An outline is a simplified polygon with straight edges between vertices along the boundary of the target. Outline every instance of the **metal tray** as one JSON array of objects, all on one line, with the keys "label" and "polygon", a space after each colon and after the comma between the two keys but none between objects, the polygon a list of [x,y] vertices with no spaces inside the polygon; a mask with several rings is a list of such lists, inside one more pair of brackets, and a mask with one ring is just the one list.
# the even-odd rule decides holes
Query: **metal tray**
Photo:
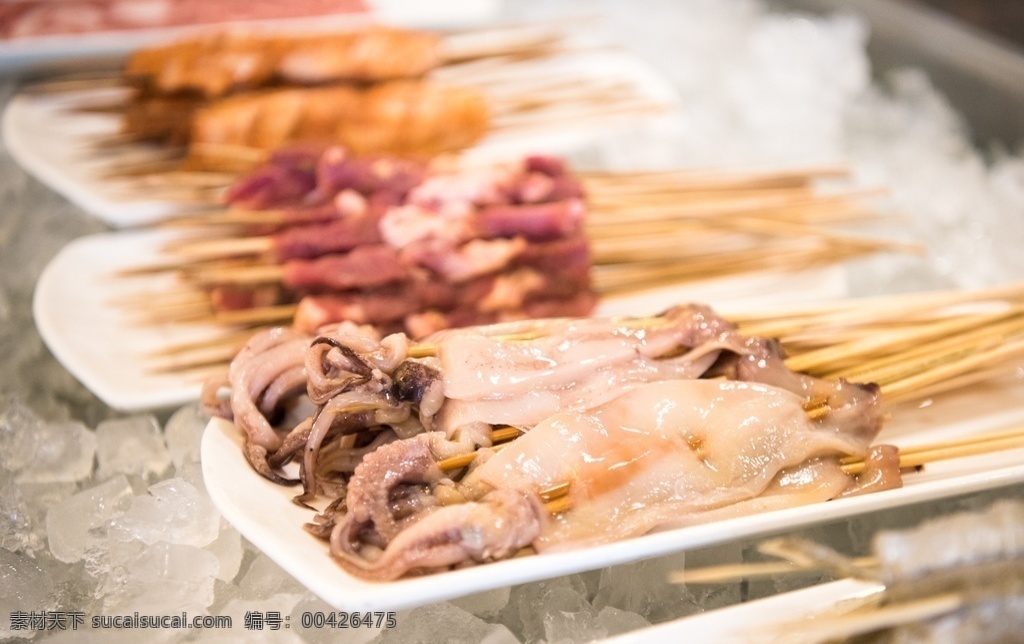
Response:
[{"label": "metal tray", "polygon": [[778,7],[821,13],[847,11],[864,17],[870,25],[871,33],[868,50],[876,75],[884,75],[887,70],[911,65],[924,69],[953,105],[967,119],[976,142],[982,146],[999,143],[1013,148],[1024,141],[1024,49],[1009,41],[983,31],[930,7],[911,0],[779,0]]}]

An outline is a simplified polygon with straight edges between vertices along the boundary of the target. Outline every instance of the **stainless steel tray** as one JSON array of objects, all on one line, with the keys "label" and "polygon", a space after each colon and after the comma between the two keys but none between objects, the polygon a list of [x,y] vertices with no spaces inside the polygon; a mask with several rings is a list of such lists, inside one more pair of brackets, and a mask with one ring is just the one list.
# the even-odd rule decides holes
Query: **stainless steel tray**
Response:
[{"label": "stainless steel tray", "polygon": [[1024,51],[1015,44],[990,34],[922,4],[908,0],[780,0],[777,6],[820,13],[846,11],[864,16],[870,24],[871,34],[868,50],[876,74],[880,75],[893,68],[915,66],[924,69],[957,109],[968,120],[977,143],[984,146],[997,141],[1012,147],[1024,142]]}]

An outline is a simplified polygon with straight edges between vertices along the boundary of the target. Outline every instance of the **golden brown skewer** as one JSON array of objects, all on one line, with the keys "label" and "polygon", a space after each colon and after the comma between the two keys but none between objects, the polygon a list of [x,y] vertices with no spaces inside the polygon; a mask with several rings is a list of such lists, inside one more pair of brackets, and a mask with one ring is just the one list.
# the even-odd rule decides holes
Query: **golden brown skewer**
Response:
[{"label": "golden brown skewer", "polygon": [[[183,62],[174,60],[175,54],[185,54],[190,58],[202,58],[204,65],[195,66],[195,75],[200,82],[209,83],[203,76],[203,68],[209,73],[209,64],[218,53],[227,62],[237,60],[240,46],[248,55],[247,62],[253,63],[253,55],[279,56],[286,53],[298,55],[309,46],[321,54],[321,65],[296,65],[308,75],[312,69],[325,69],[323,63],[337,62],[323,48],[345,46],[376,38],[393,54],[397,42],[404,38],[419,38],[423,42],[415,44],[419,54],[408,59],[398,56],[398,69],[383,75],[421,75],[432,68],[453,79],[486,77],[514,62],[545,56],[566,49],[564,29],[549,23],[520,23],[497,26],[491,26],[439,34],[388,29],[373,25],[356,30],[350,29],[293,33],[256,29],[245,32],[223,29],[189,38],[178,38],[167,44],[138,50],[126,68],[69,74],[28,84],[21,90],[30,95],[52,95],[100,89],[119,89],[135,87],[139,79],[149,76],[162,67],[174,67],[175,77],[167,76],[171,83],[189,79],[180,75]],[[355,68],[362,64],[350,54],[340,60]],[[188,88],[178,85],[166,85],[158,91],[175,92]],[[358,53],[380,57],[381,46]],[[336,70],[344,76],[338,80],[351,79],[351,74]],[[230,74],[236,82],[244,80],[237,74]],[[218,84],[209,84],[209,90],[216,92]],[[426,47],[437,48],[430,54],[425,51]],[[303,78],[300,84],[309,84],[311,79]],[[488,64],[488,68],[480,69],[480,63]]]},{"label": "golden brown skewer", "polygon": [[[126,123],[153,130],[152,136],[176,145],[189,144],[181,165],[175,169],[242,172],[267,157],[248,160],[211,152],[210,144],[268,150],[299,141],[324,140],[344,145],[352,152],[428,153],[464,149],[478,142],[487,131],[506,136],[518,136],[527,129],[588,121],[600,122],[640,113],[664,112],[672,108],[671,101],[647,98],[632,85],[610,94],[604,80],[577,74],[554,87],[477,88],[422,79],[414,81],[406,79],[381,81],[367,86],[337,85],[277,88],[250,94],[237,94],[190,108],[169,109],[163,121],[151,115],[129,116]],[[169,171],[162,166],[144,166],[106,175],[109,180]]]}]

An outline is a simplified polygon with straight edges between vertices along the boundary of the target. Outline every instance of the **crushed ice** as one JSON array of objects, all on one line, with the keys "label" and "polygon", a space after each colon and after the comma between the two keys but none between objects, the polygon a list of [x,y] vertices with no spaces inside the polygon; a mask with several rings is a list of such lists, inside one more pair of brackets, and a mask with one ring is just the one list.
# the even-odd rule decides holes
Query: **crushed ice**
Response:
[{"label": "crushed ice", "polygon": [[[301,612],[331,610],[223,522],[207,496],[199,471],[199,441],[205,420],[191,404],[166,417],[154,415],[124,417],[105,407],[69,375],[46,350],[31,322],[31,288],[46,262],[68,241],[103,227],[22,173],[5,152],[0,153],[0,193],[6,208],[0,219],[0,562],[0,604],[5,610],[178,613],[233,615],[238,625],[247,611],[278,611],[295,625],[288,633],[259,633],[262,642],[332,641],[334,632],[298,627]],[[640,12],[629,2],[600,4],[612,17],[608,35],[638,52],[672,79],[684,102],[671,145],[636,146],[625,140],[590,153],[609,168],[645,163],[708,165],[851,160],[862,183],[891,185],[890,210],[912,218],[910,237],[928,242],[924,258],[865,260],[850,277],[855,293],[956,285],[977,286],[1024,276],[1024,156],[1009,150],[986,156],[972,145],[966,125],[919,70],[901,70],[873,85],[865,50],[868,27],[853,16],[816,17],[774,14],[754,0],[657,0]],[[478,594],[399,613],[397,629],[348,631],[349,642],[427,641],[440,632],[449,640],[502,644],[523,641],[572,642],[596,640],[672,618],[787,589],[780,579],[708,588],[668,585],[664,573],[694,560],[739,561],[752,557],[750,545],[743,543]],[[813,535],[850,550],[865,549],[878,525],[915,519],[912,511],[897,515],[876,515],[809,530]],[[158,640],[251,641],[255,634],[236,628],[228,633],[159,633]],[[552,11],[545,3],[510,3],[513,17],[530,17]],[[33,637],[32,631],[12,631],[5,613],[0,616],[0,637]],[[940,502],[933,510],[948,511],[983,502],[969,499]],[[591,11],[591,4],[564,2],[557,6]],[[674,29],[650,29],[654,21],[673,24]],[[14,87],[7,81],[0,97],[6,101]]]}]

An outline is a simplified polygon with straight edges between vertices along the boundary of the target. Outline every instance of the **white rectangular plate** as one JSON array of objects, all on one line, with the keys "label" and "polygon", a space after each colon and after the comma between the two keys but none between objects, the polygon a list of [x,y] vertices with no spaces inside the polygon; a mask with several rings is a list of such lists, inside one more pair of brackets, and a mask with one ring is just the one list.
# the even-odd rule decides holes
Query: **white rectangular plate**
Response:
[{"label": "white rectangular plate", "polygon": [[[83,209],[113,227],[139,226],[188,207],[180,202],[147,200],[127,192],[125,181],[104,178],[111,163],[102,156],[103,150],[92,145],[98,138],[115,134],[118,130],[118,117],[110,114],[93,114],[71,111],[69,107],[87,98],[91,103],[116,101],[124,92],[118,88],[51,95],[22,93],[10,101],[3,115],[2,128],[4,141],[12,157],[33,176]],[[627,115],[569,120],[511,135],[498,133],[491,134],[465,153],[465,158],[482,162],[515,158],[530,153],[568,155],[629,133],[637,145],[664,140],[669,121],[664,114]],[[585,51],[537,63],[536,74],[566,74],[579,78],[593,77],[605,83],[617,82],[633,87],[638,97],[671,108],[679,98],[670,82],[639,58],[622,51]]]},{"label": "white rectangular plate", "polygon": [[836,581],[716,610],[654,626],[604,640],[602,644],[645,644],[676,643],[684,641],[711,642],[718,644],[773,644],[787,641],[787,626],[820,613],[826,613],[845,603],[859,601],[879,592],[884,588],[880,584],[850,579]]},{"label": "white rectangular plate", "polygon": [[[225,332],[213,325],[191,324],[134,325],[116,301],[132,297],[143,307],[148,300],[158,302],[162,293],[175,289],[176,279],[166,275],[125,279],[114,277],[117,271],[160,262],[160,248],[174,236],[161,230],[108,232],[79,238],[63,248],[43,270],[34,292],[33,312],[38,330],[50,350],[73,375],[108,405],[127,412],[180,405],[198,398],[201,379],[195,376],[152,373],[152,353],[167,347],[216,338]],[[839,266],[790,274],[761,274],[699,282],[686,287],[664,288],[605,301],[599,312],[606,315],[653,314],[680,302],[693,301],[725,306],[753,305],[833,299],[845,295],[845,277]]]},{"label": "white rectangular plate", "polygon": [[[406,608],[491,589],[600,568],[737,539],[783,531],[888,508],[959,495],[1024,481],[1024,449],[929,464],[922,472],[906,475],[904,488],[656,533],[615,543],[566,552],[520,558],[391,582],[368,582],[349,575],[331,560],[326,544],[305,532],[302,526],[314,515],[291,501],[299,490],[275,485],[255,474],[241,455],[241,435],[231,423],[215,418],[207,427],[202,440],[202,467],[209,495],[224,515],[242,534],[311,591],[336,608],[347,610],[378,610]],[[905,447],[1024,423],[1024,389],[1016,379],[973,387],[920,408],[902,407],[893,410],[892,417],[878,440]]]}]

